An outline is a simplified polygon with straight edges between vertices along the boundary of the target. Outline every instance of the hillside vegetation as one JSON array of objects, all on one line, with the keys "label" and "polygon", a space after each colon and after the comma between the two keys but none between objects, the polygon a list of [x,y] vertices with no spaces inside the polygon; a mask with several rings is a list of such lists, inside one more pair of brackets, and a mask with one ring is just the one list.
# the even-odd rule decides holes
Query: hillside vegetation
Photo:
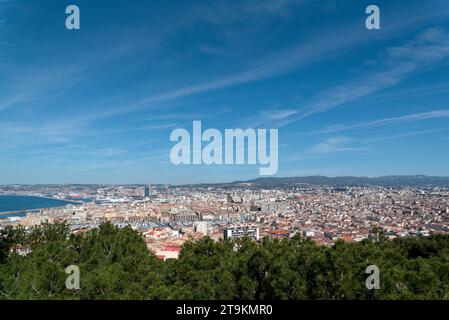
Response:
[{"label": "hillside vegetation", "polygon": [[[387,240],[382,238],[377,242],[366,241],[358,243],[337,242],[333,247],[317,246],[312,241],[297,237],[281,241],[265,239],[258,242],[244,240],[237,243],[226,241],[215,242],[208,238],[184,245],[179,260],[160,261],[150,254],[142,237],[129,227],[120,229],[109,223],[105,223],[99,227],[85,234],[71,234],[65,224],[46,224],[29,231],[10,228],[1,231],[0,250],[0,299],[449,299],[449,236],[436,235],[427,238]],[[81,273],[80,290],[68,290],[65,285],[66,277],[65,268],[70,265],[78,265]],[[364,272],[369,265],[377,265],[380,270],[380,290],[368,290],[364,284],[368,275]]]}]

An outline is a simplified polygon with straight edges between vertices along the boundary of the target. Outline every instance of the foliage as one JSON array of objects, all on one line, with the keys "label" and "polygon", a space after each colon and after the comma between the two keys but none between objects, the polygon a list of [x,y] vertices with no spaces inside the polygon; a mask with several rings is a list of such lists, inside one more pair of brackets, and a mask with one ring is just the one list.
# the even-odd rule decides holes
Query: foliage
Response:
[{"label": "foliage", "polygon": [[[184,245],[179,259],[162,262],[150,254],[141,236],[130,227],[119,228],[105,222],[98,228],[83,234],[71,234],[66,224],[47,224],[28,230],[21,228],[7,228],[0,231],[0,299],[221,299],[255,299],[259,300],[292,299],[449,299],[449,236],[439,235],[423,238],[387,240],[383,237],[374,242],[366,240],[358,243],[347,243],[339,241],[332,247],[318,246],[310,240],[296,237],[279,241],[266,238],[257,242],[246,239],[235,241],[214,241],[208,237],[196,242],[189,242]],[[65,285],[66,277],[65,268],[70,265],[79,266],[81,274],[81,290],[68,290]],[[377,265],[380,270],[380,290],[368,290],[364,284],[368,275],[364,272],[369,265]]]}]

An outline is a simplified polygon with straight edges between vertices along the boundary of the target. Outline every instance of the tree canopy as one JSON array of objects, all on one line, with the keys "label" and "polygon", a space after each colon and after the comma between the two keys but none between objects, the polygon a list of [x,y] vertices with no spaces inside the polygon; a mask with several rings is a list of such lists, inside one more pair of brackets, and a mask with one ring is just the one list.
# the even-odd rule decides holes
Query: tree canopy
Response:
[{"label": "tree canopy", "polygon": [[[435,235],[425,238],[402,238],[391,241],[383,238],[375,242],[367,240],[356,243],[337,242],[331,247],[316,245],[313,241],[297,236],[291,239],[275,240],[265,238],[257,242],[247,239],[235,241],[214,241],[207,237],[195,242],[189,242],[184,245],[178,260],[160,261],[149,252],[142,237],[130,227],[120,228],[106,222],[99,227],[83,234],[71,234],[66,224],[47,224],[28,230],[21,228],[7,228],[0,231],[0,299],[202,299],[206,300],[223,299],[243,300],[250,299],[270,300],[281,299],[449,299],[449,235]],[[369,265],[378,265],[380,272],[380,290],[368,290],[364,283],[368,275],[364,272]],[[77,265],[80,270],[80,290],[67,290],[65,283],[68,276],[64,271],[68,265]]]}]

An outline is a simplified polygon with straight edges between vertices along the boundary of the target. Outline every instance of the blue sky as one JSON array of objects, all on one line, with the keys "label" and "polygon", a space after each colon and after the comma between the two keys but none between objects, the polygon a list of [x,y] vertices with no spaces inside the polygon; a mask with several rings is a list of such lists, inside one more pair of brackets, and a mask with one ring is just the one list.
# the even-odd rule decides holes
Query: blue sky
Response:
[{"label": "blue sky", "polygon": [[[0,184],[29,183],[169,183],[222,182],[258,177],[259,166],[175,166],[170,163],[170,132],[176,128],[191,129],[193,120],[201,120],[204,128],[279,128],[279,176],[326,175],[375,176],[397,174],[449,175],[449,4],[448,0],[416,1],[279,0],[213,1],[179,1],[21,0],[0,0]],[[79,5],[81,12],[81,30],[69,31],[65,28],[65,7],[71,4]],[[365,8],[371,4],[379,5],[381,12],[381,30],[367,30]]]}]

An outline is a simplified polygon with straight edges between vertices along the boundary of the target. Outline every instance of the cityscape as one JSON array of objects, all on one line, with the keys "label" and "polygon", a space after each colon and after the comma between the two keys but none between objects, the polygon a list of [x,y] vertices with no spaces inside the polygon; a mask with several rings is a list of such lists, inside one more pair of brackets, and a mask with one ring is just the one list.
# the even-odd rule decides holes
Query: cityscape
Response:
[{"label": "cityscape", "polygon": [[71,201],[76,201],[62,207],[33,210],[24,216],[10,215],[0,221],[1,227],[19,225],[29,228],[45,223],[66,222],[74,233],[84,232],[108,221],[120,227],[130,226],[141,234],[147,245],[149,251],[162,260],[177,258],[185,242],[200,239],[207,236],[217,241],[221,239],[237,239],[246,237],[257,240],[267,237],[274,239],[291,238],[298,234],[311,239],[317,244],[330,246],[338,240],[354,242],[375,238],[380,229],[388,239],[412,237],[416,238],[449,233],[449,187],[436,186],[409,187],[355,186],[347,187],[305,184],[288,187],[260,188],[249,182],[218,186],[125,185],[121,186],[94,185],[0,186],[0,195],[31,195]]}]

